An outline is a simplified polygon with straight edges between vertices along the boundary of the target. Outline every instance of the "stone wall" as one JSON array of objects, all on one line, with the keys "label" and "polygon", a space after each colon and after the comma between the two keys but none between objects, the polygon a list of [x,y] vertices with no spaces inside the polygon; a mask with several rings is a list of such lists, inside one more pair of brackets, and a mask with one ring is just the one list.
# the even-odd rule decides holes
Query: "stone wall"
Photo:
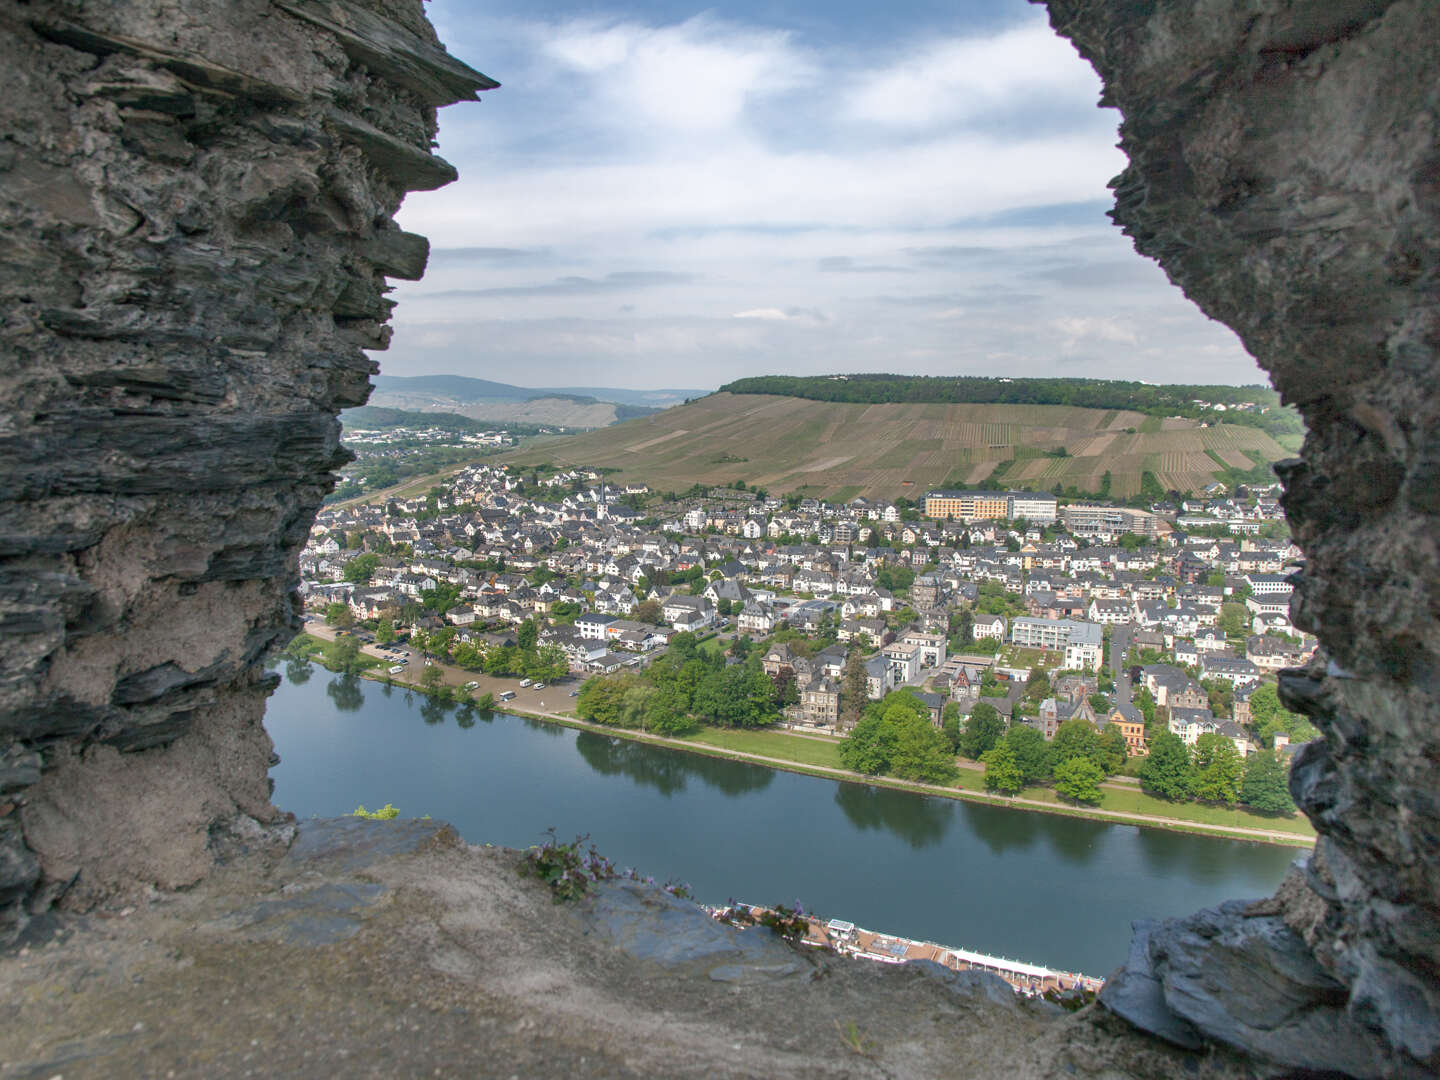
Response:
[{"label": "stone wall", "polygon": [[1104,104],[1119,107],[1129,168],[1115,181],[1117,222],[1206,313],[1234,329],[1310,427],[1301,458],[1284,466],[1286,512],[1308,559],[1293,603],[1296,623],[1319,636],[1322,655],[1307,669],[1282,673],[1281,698],[1313,718],[1325,737],[1300,752],[1291,790],[1322,836],[1315,855],[1270,905],[1230,907],[1143,931],[1131,960],[1107,997],[1118,1012],[1174,1038],[1223,1040],[1280,1063],[1372,1075],[1428,1074],[1440,1066],[1440,536],[1440,147],[1440,6],[1425,0],[1048,0],[1051,22],[1096,67],[1105,82]]},{"label": "stone wall", "polygon": [[0,904],[10,922],[59,898],[81,906],[148,886],[183,887],[207,872],[212,833],[242,818],[273,821],[266,774],[272,750],[261,723],[267,689],[259,661],[299,628],[297,553],[345,455],[337,410],[365,402],[376,365],[364,352],[388,343],[386,277],[419,278],[429,253],[426,239],[400,231],[391,219],[406,191],[436,188],[456,178],[454,168],[431,152],[438,107],[497,85],[443,52],[417,0],[154,0],[145,4],[39,0],[0,9],[0,374]]}]

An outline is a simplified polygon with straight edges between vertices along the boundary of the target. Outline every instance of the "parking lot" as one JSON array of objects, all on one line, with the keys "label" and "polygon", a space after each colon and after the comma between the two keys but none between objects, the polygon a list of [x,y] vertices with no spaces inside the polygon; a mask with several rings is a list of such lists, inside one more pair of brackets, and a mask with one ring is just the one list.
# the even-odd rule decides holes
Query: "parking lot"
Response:
[{"label": "parking lot", "polygon": [[[574,699],[584,679],[571,676],[541,688],[520,686],[520,678],[491,676],[436,662],[432,662],[440,671],[444,682],[459,689],[472,682],[476,684],[471,693],[476,697],[489,693],[494,694],[498,705],[501,692],[514,692],[514,698],[503,703],[507,707],[534,712],[568,713],[574,710]],[[426,664],[425,658],[415,650],[403,645],[382,645],[368,641],[359,634],[362,654],[381,660],[386,665],[373,672],[379,679],[388,676],[397,684],[418,685]],[[319,616],[306,616],[304,632],[324,640],[334,640],[337,630],[327,625]],[[404,669],[400,672],[389,675],[389,668],[399,665]]]}]

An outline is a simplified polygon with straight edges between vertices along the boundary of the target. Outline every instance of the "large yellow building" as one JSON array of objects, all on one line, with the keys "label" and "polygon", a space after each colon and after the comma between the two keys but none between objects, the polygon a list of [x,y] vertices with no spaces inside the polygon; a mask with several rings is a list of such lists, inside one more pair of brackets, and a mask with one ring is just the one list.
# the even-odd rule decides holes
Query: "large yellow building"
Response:
[{"label": "large yellow building", "polygon": [[984,491],[957,491],[936,490],[927,493],[925,497],[925,516],[935,519],[985,520],[992,519],[1004,520],[1010,516],[1010,495],[1006,492]]}]

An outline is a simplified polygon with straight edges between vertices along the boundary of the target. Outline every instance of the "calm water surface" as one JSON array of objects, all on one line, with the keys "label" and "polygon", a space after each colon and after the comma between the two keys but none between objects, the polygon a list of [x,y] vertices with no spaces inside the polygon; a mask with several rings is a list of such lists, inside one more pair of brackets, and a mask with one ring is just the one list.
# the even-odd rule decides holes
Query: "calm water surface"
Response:
[{"label": "calm water surface", "polygon": [[563,840],[587,831],[601,852],[662,881],[672,877],[691,883],[699,899],[715,903],[734,897],[762,904],[801,899],[812,910],[874,929],[1097,975],[1107,974],[1125,957],[1131,919],[1184,914],[1232,897],[1257,897],[1274,892],[1296,850],[997,808],[773,771],[763,767],[660,749],[503,714],[458,710],[397,689],[336,677],[317,667],[303,684],[287,679],[270,701],[265,722],[283,761],[273,769],[276,803],[300,816],[331,816],[391,802],[406,816],[429,815],[452,822],[469,842],[522,847],[539,841],[552,824]]}]

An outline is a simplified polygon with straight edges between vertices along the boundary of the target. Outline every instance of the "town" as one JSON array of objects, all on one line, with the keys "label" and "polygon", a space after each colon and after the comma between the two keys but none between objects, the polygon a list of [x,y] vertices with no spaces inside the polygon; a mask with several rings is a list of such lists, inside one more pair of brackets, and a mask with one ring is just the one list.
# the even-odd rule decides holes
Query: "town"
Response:
[{"label": "town", "polygon": [[[482,463],[465,466],[420,496],[322,510],[301,558],[301,590],[311,621],[358,634],[367,651],[408,682],[397,639],[446,666],[539,684],[570,677],[580,716],[626,726],[618,694],[648,673],[653,691],[698,655],[719,666],[763,673],[768,684],[730,682],[751,701],[774,696],[746,713],[699,707],[691,687],[664,721],[657,694],[638,724],[660,732],[685,732],[704,720],[734,726],[775,725],[831,736],[854,734],[863,708],[898,694],[957,750],[984,761],[998,791],[1059,778],[1057,760],[1027,766],[1023,726],[1069,755],[1080,726],[1094,734],[1080,747],[1108,776],[1129,759],[1134,777],[1157,744],[1184,746],[1194,796],[1240,802],[1240,761],[1270,750],[1282,761],[1311,733],[1275,699],[1275,672],[1307,661],[1315,645],[1289,623],[1290,571],[1299,562],[1272,484],[1136,509],[1020,491],[930,491],[917,500],[827,502],[727,488],[666,495],[639,483],[610,483],[596,470]],[[1212,762],[1223,743],[1224,775],[1208,792],[1196,774]]]}]

